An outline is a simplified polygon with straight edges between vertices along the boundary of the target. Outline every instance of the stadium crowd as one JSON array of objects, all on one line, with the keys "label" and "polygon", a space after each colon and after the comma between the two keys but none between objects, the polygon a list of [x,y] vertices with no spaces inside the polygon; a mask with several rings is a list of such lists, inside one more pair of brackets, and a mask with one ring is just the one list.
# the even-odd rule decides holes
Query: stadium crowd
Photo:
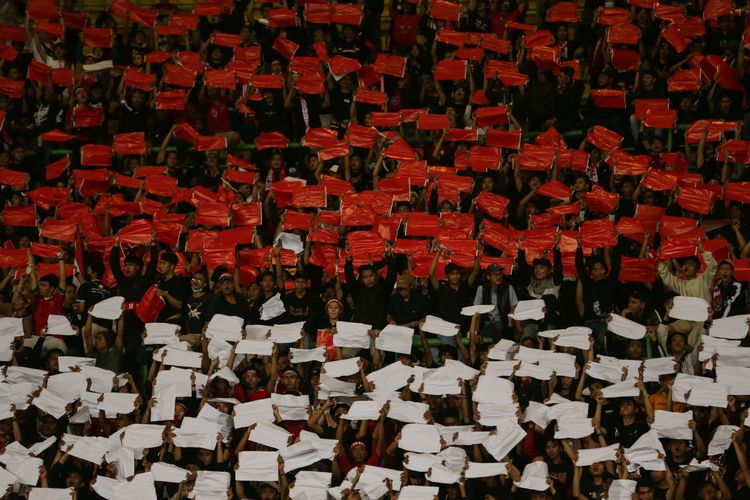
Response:
[{"label": "stadium crowd", "polygon": [[365,2],[214,0],[179,6],[160,0],[147,7],[122,0],[87,8],[81,0],[0,1],[0,219],[0,491],[6,499],[344,499],[721,500],[750,498],[750,345],[747,282],[750,278],[750,144],[748,11],[744,0],[521,2],[517,0],[369,0]]}]

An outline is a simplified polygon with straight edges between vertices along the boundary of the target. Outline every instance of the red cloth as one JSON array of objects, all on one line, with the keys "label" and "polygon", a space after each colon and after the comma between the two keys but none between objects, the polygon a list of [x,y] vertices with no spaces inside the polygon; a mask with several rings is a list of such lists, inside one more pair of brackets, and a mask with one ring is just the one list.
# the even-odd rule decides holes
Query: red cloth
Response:
[{"label": "red cloth", "polygon": [[[43,297],[39,294],[35,295],[35,303],[33,311],[34,329],[34,335],[39,337],[46,326],[50,315],[61,315],[63,310],[64,295],[55,290],[50,297]],[[40,280],[44,276],[38,276]]]}]

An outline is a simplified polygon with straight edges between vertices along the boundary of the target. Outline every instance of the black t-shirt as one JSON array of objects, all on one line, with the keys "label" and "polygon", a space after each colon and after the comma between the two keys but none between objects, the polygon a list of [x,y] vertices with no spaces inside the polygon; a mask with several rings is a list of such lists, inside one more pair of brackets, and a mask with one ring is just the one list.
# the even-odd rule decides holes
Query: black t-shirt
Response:
[{"label": "black t-shirt", "polygon": [[619,442],[623,447],[628,448],[632,446],[637,440],[641,436],[649,431],[649,427],[645,422],[637,421],[627,426],[621,423],[615,427],[615,434],[612,439]]},{"label": "black t-shirt", "polygon": [[184,333],[188,334],[201,332],[205,321],[206,313],[211,296],[208,294],[204,294],[200,297],[196,297],[191,294],[184,302],[184,309],[183,313],[184,321]]},{"label": "black t-shirt", "polygon": [[427,304],[425,298],[420,295],[412,295],[408,301],[405,301],[403,297],[399,294],[394,294],[389,298],[387,311],[393,318],[396,323],[400,325],[423,319],[426,315],[427,311]]},{"label": "black t-shirt", "polygon": [[460,282],[458,289],[456,290],[451,287],[446,283],[441,283],[438,289],[435,291],[432,310],[435,315],[449,322],[460,324],[462,319],[460,314],[461,308],[471,304],[473,296],[471,289],[466,283]]},{"label": "black t-shirt", "polygon": [[330,94],[331,110],[334,120],[341,122],[349,119],[350,115],[350,109],[353,98],[353,92],[342,92],[337,85]]},{"label": "black t-shirt", "polygon": [[76,299],[85,301],[84,310],[87,311],[92,306],[111,296],[111,291],[106,287],[103,284],[100,280],[96,279],[83,283],[79,288],[77,292]]},{"label": "black t-shirt", "polygon": [[[187,286],[185,282],[182,278],[175,275],[168,280],[160,280],[158,284],[159,289],[163,290],[168,292],[170,296],[177,300],[184,301],[187,289]],[[165,297],[165,306],[160,313],[157,319],[160,322],[174,322],[181,323],[182,316],[181,315],[182,309],[179,309],[172,306],[169,301]]]},{"label": "black t-shirt", "polygon": [[321,302],[308,290],[302,297],[298,297],[295,292],[292,292],[282,295],[282,300],[285,306],[289,318],[292,322],[309,321],[319,308]]},{"label": "black t-shirt", "polygon": [[228,301],[223,294],[214,296],[211,298],[206,311],[205,322],[210,321],[215,314],[219,314],[242,317],[247,321],[250,314],[250,309],[246,300],[239,294],[235,292],[233,295],[236,302],[233,304]]}]

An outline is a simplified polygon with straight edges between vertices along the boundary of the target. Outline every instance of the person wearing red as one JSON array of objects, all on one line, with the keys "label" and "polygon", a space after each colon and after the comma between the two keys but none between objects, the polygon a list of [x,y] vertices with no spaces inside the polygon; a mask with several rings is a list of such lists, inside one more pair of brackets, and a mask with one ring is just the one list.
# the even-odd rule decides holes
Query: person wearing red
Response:
[{"label": "person wearing red", "polygon": [[[270,362],[266,362],[269,371],[268,380],[265,386],[260,386],[262,375],[258,367],[254,366],[250,366],[245,369],[240,378],[240,383],[234,386],[233,390],[235,398],[242,403],[264,399],[270,397],[272,391],[277,379],[278,366],[277,362],[276,345],[274,345],[270,358]],[[267,360],[268,356],[263,358]]]},{"label": "person wearing red", "polygon": [[[32,257],[29,253],[29,262],[31,270],[30,278],[33,295],[33,319],[34,327],[33,331],[35,336],[41,336],[46,329],[50,315],[62,315],[63,311],[64,295],[64,289],[61,288],[61,279],[57,276],[53,274],[46,274],[40,278],[37,277],[37,268]],[[61,255],[58,260],[60,268],[60,276],[65,276],[65,265]],[[61,342],[59,347],[64,350],[65,344]]]},{"label": "person wearing red", "polygon": [[407,54],[411,48],[417,41],[417,35],[422,17],[414,13],[414,5],[408,2],[402,2],[402,12],[392,11],[393,26],[392,43],[392,49],[401,54]]},{"label": "person wearing red", "polygon": [[499,5],[497,1],[491,1],[490,4],[491,9],[490,16],[492,31],[501,39],[505,38],[505,31],[508,22],[521,22],[525,14],[526,6],[526,2],[521,2],[513,9],[513,0],[500,0]]}]

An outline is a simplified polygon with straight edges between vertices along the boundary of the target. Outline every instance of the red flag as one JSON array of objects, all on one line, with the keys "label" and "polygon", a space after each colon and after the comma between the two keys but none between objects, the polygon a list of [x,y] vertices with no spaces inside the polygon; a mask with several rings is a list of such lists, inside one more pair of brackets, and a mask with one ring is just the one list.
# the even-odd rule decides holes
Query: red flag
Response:
[{"label": "red flag", "polygon": [[65,155],[56,161],[47,165],[45,168],[45,179],[48,180],[56,179],[60,177],[70,165],[70,160],[69,155]]},{"label": "red flag", "polygon": [[142,132],[134,132],[132,133],[122,133],[114,135],[113,150],[115,154],[124,155],[139,155],[146,154],[146,149],[145,134]]},{"label": "red flag", "polygon": [[202,135],[197,138],[195,145],[196,151],[206,151],[223,150],[227,149],[227,138],[223,136],[202,136]]},{"label": "red flag", "polygon": [[87,144],[81,147],[81,165],[86,166],[103,166],[107,167],[112,165],[112,150],[110,146],[104,145]]},{"label": "red flag", "polygon": [[236,48],[240,45],[241,41],[240,35],[236,34],[224,33],[214,33],[210,38],[210,43],[215,45],[232,48]]},{"label": "red flag", "polygon": [[385,93],[366,89],[360,88],[356,90],[354,98],[355,102],[360,102],[374,105],[378,106],[383,107],[388,96]]},{"label": "red flag", "polygon": [[619,71],[633,71],[638,69],[638,65],[640,58],[639,52],[634,50],[621,49],[612,47],[610,50],[611,59],[613,67]]},{"label": "red flag", "polygon": [[0,248],[0,268],[25,268],[28,262],[27,251],[26,249],[18,249]]},{"label": "red flag", "polygon": [[498,148],[486,146],[472,146],[469,151],[469,155],[467,163],[473,170],[477,171],[496,170],[500,168],[501,156],[500,151]]},{"label": "red flag", "polygon": [[491,129],[487,131],[486,138],[486,144],[489,146],[518,150],[520,148],[521,140],[521,130],[505,131]]},{"label": "red flag", "polygon": [[395,127],[400,125],[401,121],[401,115],[396,112],[372,112],[370,120],[370,124],[377,127]]},{"label": "red flag", "polygon": [[663,39],[667,41],[675,50],[678,54],[684,52],[690,44],[690,39],[683,35],[679,28],[674,24],[672,24],[663,29],[661,34]]},{"label": "red flag", "polygon": [[478,209],[494,218],[499,220],[503,219],[510,201],[510,200],[502,196],[485,191],[481,191],[476,200],[476,205]]},{"label": "red flag", "polygon": [[621,265],[618,280],[624,282],[654,283],[657,278],[656,265],[656,260],[651,258],[635,258],[623,256],[621,259]]},{"label": "red flag", "polygon": [[62,221],[48,218],[43,223],[40,229],[40,236],[46,238],[60,241],[71,242],[75,241],[77,229],[77,222]]},{"label": "red flag", "polygon": [[303,139],[303,143],[306,147],[323,149],[333,147],[338,141],[337,132],[331,129],[319,128],[309,128]]},{"label": "red flag", "polygon": [[158,92],[156,96],[157,98],[156,106],[157,110],[180,111],[185,109],[186,90],[178,89],[176,90]]},{"label": "red flag", "polygon": [[155,75],[147,74],[134,69],[128,69],[125,74],[125,85],[131,87],[140,89],[147,92],[152,90],[154,86],[156,78]]},{"label": "red flag", "polygon": [[445,138],[446,141],[475,142],[478,140],[478,130],[474,129],[456,129],[452,128],[447,131]]},{"label": "red flag", "polygon": [[306,22],[314,24],[330,24],[332,15],[331,8],[329,4],[306,3],[304,9],[304,18]]},{"label": "red flag", "polygon": [[703,20],[716,20],[724,16],[731,16],[734,12],[733,5],[731,0],[707,0],[707,1],[703,9]]},{"label": "red flag", "polygon": [[585,221],[581,227],[581,243],[583,247],[590,248],[596,248],[611,247],[617,244],[614,225],[609,219],[605,218],[604,219],[590,220]]},{"label": "red flag", "polygon": [[188,68],[171,64],[166,66],[165,67],[163,81],[165,84],[187,88],[191,88],[194,86],[196,77],[196,72]]},{"label": "red flag", "polygon": [[448,21],[458,22],[460,18],[460,5],[443,0],[433,1],[429,12],[429,16],[435,19],[440,19]]},{"label": "red flag", "polygon": [[196,225],[229,227],[230,212],[229,207],[225,202],[216,202],[202,201],[197,206],[197,213],[195,221]]},{"label": "red flag", "polygon": [[297,24],[295,12],[289,9],[270,9],[268,15],[268,27],[274,28],[295,27]]},{"label": "red flag", "polygon": [[256,139],[256,148],[260,151],[264,149],[274,149],[272,148],[285,149],[288,145],[288,141],[282,133],[278,132],[261,132]]},{"label": "red flag", "polygon": [[594,106],[599,108],[616,109],[626,109],[626,99],[624,90],[606,89],[597,89],[591,91],[593,99]]},{"label": "red flag", "polygon": [[378,134],[377,130],[373,128],[355,124],[350,124],[347,130],[347,139],[350,145],[357,147],[370,148],[374,147],[375,140]]},{"label": "red flag", "polygon": [[36,208],[34,204],[30,204],[17,207],[6,206],[2,211],[2,222],[5,226],[28,227],[36,227],[37,223],[36,212]]},{"label": "red flag", "polygon": [[335,56],[328,61],[328,63],[330,72],[336,77],[340,77],[346,74],[358,71],[361,67],[361,64],[356,59],[340,56]]},{"label": "red flag", "polygon": [[374,62],[375,70],[379,73],[394,76],[400,78],[404,76],[406,64],[406,57],[381,53],[376,56],[375,64]]},{"label": "red flag", "polygon": [[0,94],[6,95],[12,99],[19,99],[23,97],[25,84],[25,80],[12,80],[8,78],[0,77]]},{"label": "red flag", "polygon": [[667,129],[671,129],[676,124],[677,116],[677,110],[655,110],[649,109],[643,122],[645,126],[649,127]]},{"label": "red flag", "polygon": [[463,60],[440,60],[435,67],[435,79],[440,81],[451,80],[465,80],[467,72],[467,61]]},{"label": "red flag", "polygon": [[282,75],[269,74],[267,75],[254,75],[251,80],[252,86],[259,89],[279,89],[279,90],[283,88],[283,84]]},{"label": "red flag", "polygon": [[569,199],[573,192],[572,188],[555,179],[547,182],[536,189],[536,194],[553,198],[566,200]]},{"label": "red flag", "polygon": [[674,175],[662,170],[651,169],[644,178],[641,184],[644,187],[657,191],[668,191],[674,188],[677,184],[677,179]]},{"label": "red flag", "polygon": [[560,22],[565,23],[579,23],[578,6],[576,2],[560,2],[547,9],[547,22],[554,23]]},{"label": "red flag", "polygon": [[84,46],[91,47],[111,48],[112,44],[113,34],[112,29],[108,28],[83,28],[82,30]]},{"label": "red flag", "polygon": [[709,214],[714,200],[714,196],[712,190],[682,186],[680,188],[676,203],[684,209],[706,215]]},{"label": "red flag", "polygon": [[277,36],[271,48],[280,54],[288,60],[291,60],[299,49],[299,45],[284,36]]},{"label": "red flag", "polygon": [[623,137],[616,133],[604,127],[597,125],[595,125],[589,132],[586,137],[586,141],[606,153],[610,152],[614,149],[619,147],[623,140]]},{"label": "red flag", "polygon": [[212,88],[234,89],[237,84],[237,80],[235,75],[231,70],[211,69],[207,69],[205,75],[205,79],[207,87]]},{"label": "red flag", "polygon": [[420,114],[418,117],[418,130],[439,130],[446,129],[450,128],[450,124],[447,115],[435,114]]},{"label": "red flag", "polygon": [[504,105],[499,106],[483,107],[476,110],[476,122],[479,127],[484,127],[499,124],[508,123],[508,107]]},{"label": "red flag", "polygon": [[536,47],[546,47],[552,45],[554,42],[554,38],[552,34],[549,30],[538,30],[540,31],[531,32],[524,34],[524,46],[528,51]]},{"label": "red flag", "polygon": [[531,144],[525,144],[519,157],[520,168],[523,170],[548,171],[552,166],[556,151],[554,147],[542,146]]},{"label": "red flag", "polygon": [[343,4],[339,3],[332,5],[332,22],[341,24],[359,26],[362,21],[363,13],[362,6],[358,4]]},{"label": "red flag", "polygon": [[256,226],[262,224],[262,208],[260,202],[253,202],[255,203],[237,204],[232,204],[232,224],[236,226]]},{"label": "red flag", "polygon": [[608,214],[612,212],[617,205],[619,200],[619,195],[615,193],[611,193],[598,185],[594,185],[591,192],[585,193],[586,208],[589,210],[598,212],[602,214]]},{"label": "red flag", "polygon": [[635,24],[626,22],[610,26],[608,32],[608,42],[611,44],[618,44],[637,45],[639,42],[641,31],[639,26]]}]

